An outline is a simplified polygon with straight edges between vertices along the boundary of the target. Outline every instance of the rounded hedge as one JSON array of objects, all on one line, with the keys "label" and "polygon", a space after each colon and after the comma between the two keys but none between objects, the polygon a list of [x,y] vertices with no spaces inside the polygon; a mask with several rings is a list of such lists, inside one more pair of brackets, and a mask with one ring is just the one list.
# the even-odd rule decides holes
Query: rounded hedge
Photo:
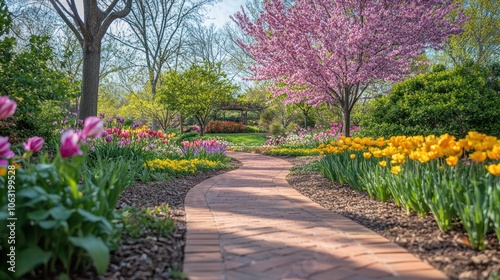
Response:
[{"label": "rounded hedge", "polygon": [[402,82],[395,84],[391,93],[373,100],[369,106],[368,114],[362,121],[362,135],[376,137],[383,136],[387,137],[397,135],[426,135],[433,134],[437,135],[448,133],[457,137],[464,137],[468,131],[474,131],[500,137],[500,83],[498,67],[485,68],[474,65],[469,65],[447,70],[442,66],[436,67],[431,73],[419,75]]}]

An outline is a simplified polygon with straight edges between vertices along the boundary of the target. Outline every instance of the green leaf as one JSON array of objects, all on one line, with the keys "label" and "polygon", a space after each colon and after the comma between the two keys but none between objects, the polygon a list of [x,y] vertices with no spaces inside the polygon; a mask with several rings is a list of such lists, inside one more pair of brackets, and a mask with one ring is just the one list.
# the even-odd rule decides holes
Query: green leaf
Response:
[{"label": "green leaf", "polygon": [[50,214],[54,219],[59,220],[66,220],[71,216],[74,211],[75,210],[69,210],[67,209],[63,206],[56,206],[49,210]]},{"label": "green leaf", "polygon": [[39,209],[39,210],[34,211],[27,214],[27,217],[32,220],[37,221],[43,220],[47,218],[49,215],[49,211],[43,209]]},{"label": "green leaf", "polygon": [[67,274],[63,273],[64,274],[59,275],[59,280],[70,280],[69,276]]},{"label": "green leaf", "polygon": [[33,246],[35,247],[30,247],[18,253],[16,257],[17,263],[15,274],[16,278],[17,278],[33,270],[37,266],[44,263],[48,262],[52,254],[53,253],[44,251],[37,246]]},{"label": "green leaf", "polygon": [[39,226],[44,229],[50,229],[54,228],[57,224],[57,221],[51,220],[47,220],[49,221],[42,221],[38,223]]},{"label": "green leaf", "polygon": [[45,195],[46,193],[44,189],[39,187],[31,187],[33,188],[25,189],[17,193],[17,196],[20,197],[25,197],[30,199],[34,199],[41,196],[41,195]]},{"label": "green leaf", "polygon": [[100,237],[97,237],[93,235],[89,235],[84,237],[70,237],[69,240],[74,246],[79,247],[85,250],[89,254],[93,261],[93,263],[98,273],[101,274],[105,272],[109,264],[110,257],[109,254],[109,248],[105,244]]},{"label": "green leaf", "polygon": [[77,212],[79,214],[84,218],[84,220],[94,223],[102,220],[102,218],[91,213],[83,209],[78,209]]},{"label": "green leaf", "polygon": [[7,273],[3,271],[0,271],[0,279],[11,280],[13,280],[13,278]]}]

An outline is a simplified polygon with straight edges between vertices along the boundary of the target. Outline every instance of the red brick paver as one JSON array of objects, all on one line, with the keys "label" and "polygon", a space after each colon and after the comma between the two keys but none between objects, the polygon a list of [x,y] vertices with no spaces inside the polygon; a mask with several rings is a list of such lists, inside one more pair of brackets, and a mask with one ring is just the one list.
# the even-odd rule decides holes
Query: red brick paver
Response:
[{"label": "red brick paver", "polygon": [[187,222],[187,242],[185,250],[184,271],[190,275],[190,279],[238,280],[309,279],[316,280],[401,279],[422,280],[447,279],[445,275],[380,235],[342,216],[330,212],[299,193],[288,184],[285,178],[291,165],[283,160],[263,155],[243,153],[228,153],[243,163],[243,167],[209,179],[199,184],[188,192],[185,203]]}]

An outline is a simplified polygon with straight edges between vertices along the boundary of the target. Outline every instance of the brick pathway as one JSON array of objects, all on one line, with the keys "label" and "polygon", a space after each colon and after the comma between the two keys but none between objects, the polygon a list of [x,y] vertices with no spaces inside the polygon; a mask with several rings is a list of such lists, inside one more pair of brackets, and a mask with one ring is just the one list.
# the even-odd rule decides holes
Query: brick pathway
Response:
[{"label": "brick pathway", "polygon": [[187,241],[185,250],[184,271],[189,274],[191,280],[237,280],[308,279],[314,280],[403,279],[446,279],[445,275],[412,255],[400,247],[370,230],[342,216],[334,214],[303,196],[291,187],[285,179],[291,165],[286,161],[262,155],[243,153],[228,153],[243,163],[243,167],[209,179],[191,189],[186,198],[185,205],[188,224]]}]

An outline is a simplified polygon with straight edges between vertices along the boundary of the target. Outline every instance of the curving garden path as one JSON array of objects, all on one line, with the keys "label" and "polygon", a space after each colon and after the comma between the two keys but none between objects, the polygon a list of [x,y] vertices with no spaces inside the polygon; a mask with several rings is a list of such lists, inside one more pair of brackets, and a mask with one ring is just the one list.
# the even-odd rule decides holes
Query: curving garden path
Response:
[{"label": "curving garden path", "polygon": [[184,271],[190,275],[190,279],[216,280],[319,279],[331,280],[340,279],[352,280],[365,279],[429,279],[446,279],[445,275],[385,238],[362,226],[342,216],[330,212],[299,193],[288,184],[285,178],[291,165],[283,160],[263,155],[231,152],[228,155],[242,162],[243,167],[203,181],[188,192],[185,202],[187,221],[187,243],[185,248]]}]

